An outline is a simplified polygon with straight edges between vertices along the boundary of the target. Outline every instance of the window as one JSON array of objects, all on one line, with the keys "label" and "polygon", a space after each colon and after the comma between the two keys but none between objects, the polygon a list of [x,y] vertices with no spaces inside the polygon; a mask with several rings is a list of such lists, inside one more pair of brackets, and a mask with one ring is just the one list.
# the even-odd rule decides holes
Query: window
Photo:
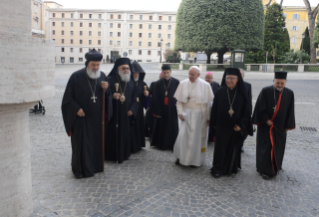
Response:
[{"label": "window", "polygon": [[148,29],[152,29],[152,24],[149,24],[148,27]]},{"label": "window", "polygon": [[73,53],[73,48],[70,48],[70,52]]},{"label": "window", "polygon": [[61,27],[64,27],[64,22],[61,22]]},{"label": "window", "polygon": [[38,5],[36,4],[34,4],[34,13],[36,13],[37,15],[38,11]]},{"label": "window", "polygon": [[64,39],[61,39],[61,44],[64,44]]},{"label": "window", "polygon": [[83,58],[79,58],[78,62],[79,60],[79,62],[83,62]]},{"label": "window", "polygon": [[65,57],[61,57],[61,62],[64,63],[65,61]]},{"label": "window", "polygon": [[73,44],[73,39],[70,39],[70,44]]},{"label": "window", "polygon": [[109,44],[110,42],[110,45],[113,45],[113,40],[110,40]]},{"label": "window", "polygon": [[92,14],[89,14],[89,18],[91,19],[92,18]]},{"label": "window", "polygon": [[74,32],[72,31],[70,31],[70,35],[73,36],[74,34]]},{"label": "window", "polygon": [[74,27],[74,23],[72,22],[70,22],[70,27]]},{"label": "window", "polygon": [[64,52],[65,50],[63,46],[61,49],[61,52]]},{"label": "window", "polygon": [[62,30],[61,33],[62,36],[64,36],[64,30]]},{"label": "window", "polygon": [[110,32],[110,37],[113,37],[113,32]]},{"label": "window", "polygon": [[162,38],[162,34],[160,33],[158,33],[158,38]]},{"label": "window", "polygon": [[89,52],[92,50],[90,47]]},{"label": "window", "polygon": [[140,15],[139,18],[141,20],[143,20],[143,15]]},{"label": "window", "polygon": [[89,31],[88,34],[90,36],[92,36],[92,31]]},{"label": "window", "polygon": [[138,46],[142,46],[142,42],[140,40],[138,43]]},{"label": "window", "polygon": [[113,23],[110,23],[110,28],[113,28]]},{"label": "window", "polygon": [[110,16],[110,19],[114,19],[114,15],[112,13]]},{"label": "window", "polygon": [[89,27],[92,27],[93,26],[92,23],[89,23]]},{"label": "window", "polygon": [[98,49],[98,52],[101,53],[102,53],[101,49]]},{"label": "window", "polygon": [[142,33],[139,33],[139,37],[142,38]]},{"label": "window", "polygon": [[79,44],[83,44],[83,40],[79,40]]},{"label": "window", "polygon": [[101,36],[101,31],[98,31],[98,36]]},{"label": "window", "polygon": [[38,29],[38,21],[36,19],[34,22],[34,28],[37,29]]},{"label": "window", "polygon": [[74,14],[72,12],[70,15],[70,18],[74,18]]},{"label": "window", "polygon": [[138,55],[142,55],[142,50],[138,50]]},{"label": "window", "polygon": [[119,27],[117,28],[121,28],[121,24],[119,22],[117,26]]},{"label": "window", "polygon": [[65,14],[63,12],[61,15],[62,18],[65,18]]},{"label": "window", "polygon": [[148,42],[148,47],[151,47],[152,46],[152,42]]},{"label": "window", "polygon": [[162,20],[162,16],[159,16],[159,20]]},{"label": "window", "polygon": [[157,47],[161,47],[161,42],[158,42],[157,45]]},{"label": "window", "polygon": [[83,48],[79,48],[79,53],[82,53],[83,52]]},{"label": "window", "polygon": [[319,51],[317,51],[317,56],[319,56]]},{"label": "window", "polygon": [[149,20],[153,20],[153,16],[149,16]]},{"label": "window", "polygon": [[169,16],[168,19],[170,21],[172,21],[172,16]]},{"label": "window", "polygon": [[74,63],[74,58],[72,57],[70,57],[70,63]]},{"label": "window", "polygon": [[169,39],[171,39],[171,34],[168,34],[167,37]]},{"label": "window", "polygon": [[52,22],[52,26],[55,26],[55,22]]},{"label": "window", "polygon": [[132,55],[132,50],[129,50],[128,54],[129,52],[129,55]]},{"label": "window", "polygon": [[56,17],[54,12],[53,14],[52,12],[52,17],[55,18]]},{"label": "window", "polygon": [[283,17],[287,18],[287,14],[285,13],[283,13]]},{"label": "window", "polygon": [[143,29],[143,24],[139,24],[139,29]]},{"label": "window", "polygon": [[134,16],[132,15],[130,15],[130,19],[133,20],[134,18]]},{"label": "window", "polygon": [[98,28],[101,28],[102,26],[102,24],[100,23],[98,23]]},{"label": "window", "polygon": [[172,25],[168,25],[168,30],[172,30]]},{"label": "window", "polygon": [[83,27],[83,23],[80,23],[80,27]]},{"label": "window", "polygon": [[121,41],[117,41],[117,46],[120,46],[121,45]]},{"label": "window", "polygon": [[130,24],[130,29],[133,29],[133,24]]},{"label": "window", "polygon": [[118,32],[117,35],[119,37],[121,37],[121,32]]},{"label": "window", "polygon": [[101,40],[98,40],[98,45],[101,45]]},{"label": "window", "polygon": [[118,15],[118,19],[121,19],[121,15]]},{"label": "window", "polygon": [[102,14],[98,14],[98,19],[101,19],[102,18]]},{"label": "window", "polygon": [[300,14],[296,13],[294,14],[293,15],[293,19],[295,20],[299,20],[299,15]]},{"label": "window", "polygon": [[161,30],[162,29],[162,25],[158,25],[158,30]]},{"label": "window", "polygon": [[55,35],[55,30],[52,30],[52,35]]},{"label": "window", "polygon": [[79,35],[82,36],[83,35],[83,31],[79,31]]},{"label": "window", "polygon": [[151,55],[151,51],[148,51],[148,55]]},{"label": "window", "polygon": [[159,57],[161,55],[161,51],[160,51],[157,52]]},{"label": "window", "polygon": [[80,14],[80,18],[83,18],[83,14]]},{"label": "window", "polygon": [[92,44],[92,40],[88,40],[88,44],[91,45]]},{"label": "window", "polygon": [[152,33],[148,33],[148,38],[152,38]]},{"label": "window", "polygon": [[171,47],[171,43],[167,43],[166,45],[169,49]]},{"label": "window", "polygon": [[132,46],[133,44],[133,42],[131,41],[129,41],[129,46]]},{"label": "window", "polygon": [[299,27],[297,26],[292,26],[291,29],[293,31],[298,31],[299,29]]},{"label": "window", "polygon": [[295,42],[295,36],[293,36],[291,40],[291,43],[294,44]]}]

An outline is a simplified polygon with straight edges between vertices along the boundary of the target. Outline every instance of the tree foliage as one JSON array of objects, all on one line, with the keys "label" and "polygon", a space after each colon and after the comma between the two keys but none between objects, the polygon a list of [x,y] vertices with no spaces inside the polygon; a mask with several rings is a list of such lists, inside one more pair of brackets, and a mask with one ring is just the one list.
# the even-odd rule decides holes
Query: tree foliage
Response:
[{"label": "tree foliage", "polygon": [[304,52],[306,52],[309,56],[310,54],[310,38],[308,26],[305,31],[305,38],[301,41],[304,41],[301,43],[304,43],[300,45],[300,50],[302,50],[302,45],[303,47]]},{"label": "tree foliage", "polygon": [[300,62],[301,52],[302,54],[302,62],[305,63],[309,63],[310,59],[310,55],[304,52],[298,51],[294,52],[294,51],[292,48],[290,51],[285,54],[282,58],[282,62],[284,63],[299,64]]},{"label": "tree foliage", "polygon": [[173,63],[179,63],[181,61],[180,54],[178,51],[174,50],[166,50],[164,54],[164,55],[166,62]]},{"label": "tree foliage", "polygon": [[226,1],[216,0],[182,0],[182,1],[178,10],[177,17],[175,49],[180,51],[191,52],[205,51],[206,52],[208,64],[210,60],[210,55],[214,52],[218,52],[219,63],[222,63],[224,53],[235,49],[250,50],[261,50],[263,45],[264,21],[264,13],[262,1],[258,0],[230,0]]},{"label": "tree foliage", "polygon": [[315,26],[314,34],[313,43],[315,48],[319,48],[319,15],[317,18],[316,28]]}]

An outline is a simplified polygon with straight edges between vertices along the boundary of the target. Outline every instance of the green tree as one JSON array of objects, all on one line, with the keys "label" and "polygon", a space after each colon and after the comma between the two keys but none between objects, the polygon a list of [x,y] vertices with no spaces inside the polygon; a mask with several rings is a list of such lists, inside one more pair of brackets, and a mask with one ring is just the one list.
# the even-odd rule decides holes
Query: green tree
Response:
[{"label": "green tree", "polygon": [[[298,64],[300,63],[301,51],[296,51],[295,53],[293,49],[292,49],[288,52],[282,57],[283,63]],[[309,63],[310,59],[310,55],[304,52],[302,54],[302,62],[305,63]]]},{"label": "green tree", "polygon": [[210,57],[213,52],[218,52],[218,63],[223,63],[223,55],[227,52],[235,49],[250,50],[261,50],[263,45],[264,19],[264,13],[262,1],[258,0],[238,0],[234,1],[208,0],[182,0],[177,14],[176,29],[175,49],[180,51],[191,52],[205,51],[207,58],[207,63],[210,63]]},{"label": "green tree", "polygon": [[304,52],[306,52],[309,56],[310,54],[310,49],[311,51],[310,46],[310,37],[308,27],[307,27],[305,31],[305,38],[301,41],[303,41],[303,46],[301,43],[300,48],[301,51],[302,49],[302,45],[303,47]]},{"label": "green tree", "polygon": [[317,23],[315,28],[314,33],[313,43],[315,48],[318,48],[319,46],[319,15],[317,18]]}]

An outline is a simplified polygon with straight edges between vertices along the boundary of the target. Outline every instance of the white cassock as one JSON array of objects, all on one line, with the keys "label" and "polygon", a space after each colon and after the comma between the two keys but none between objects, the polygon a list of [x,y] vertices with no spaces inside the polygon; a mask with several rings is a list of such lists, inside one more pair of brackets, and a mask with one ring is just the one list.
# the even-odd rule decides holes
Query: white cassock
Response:
[{"label": "white cassock", "polygon": [[210,118],[211,107],[214,96],[210,84],[199,77],[194,83],[190,82],[189,79],[182,81],[179,85],[174,96],[177,100],[177,109],[178,115],[183,115],[185,121],[181,121],[179,133],[174,146],[174,154],[177,159],[179,159],[180,164],[187,166],[199,166],[203,165],[207,148],[208,132],[208,122]]}]

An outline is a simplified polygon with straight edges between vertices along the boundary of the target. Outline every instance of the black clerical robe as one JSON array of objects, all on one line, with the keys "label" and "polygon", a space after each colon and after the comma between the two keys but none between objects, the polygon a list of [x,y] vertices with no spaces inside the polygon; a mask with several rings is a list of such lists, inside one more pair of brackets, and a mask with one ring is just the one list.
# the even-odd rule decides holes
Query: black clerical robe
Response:
[{"label": "black clerical robe", "polygon": [[[271,176],[276,175],[280,169],[281,171],[284,154],[286,142],[286,130],[295,129],[294,100],[294,95],[293,91],[285,87],[282,93],[281,93],[272,86],[267,87],[263,88],[257,99],[253,115],[252,122],[258,125],[257,130],[257,139],[256,156],[257,170],[259,173]],[[270,120],[274,123],[271,127],[266,124],[267,120]]]},{"label": "black clerical robe", "polygon": [[[76,176],[89,177],[94,175],[94,173],[103,171],[102,139],[102,93],[101,81],[107,81],[106,77],[104,73],[96,80],[90,79],[87,75],[85,68],[72,74],[68,82],[62,101],[62,110],[63,118],[67,134],[71,136],[72,150],[72,171]],[[106,110],[111,103],[112,102],[107,103],[110,98],[110,93],[107,89],[106,96]],[[77,112],[82,108],[86,116],[82,117],[77,116]],[[95,90],[96,101],[95,104],[91,98],[93,96],[92,89]],[[90,87],[91,84],[92,90]]]},{"label": "black clerical robe", "polygon": [[148,105],[145,117],[145,137],[147,137],[151,139],[152,131],[154,123],[154,118],[152,110],[152,101],[155,85],[156,82],[152,82],[149,89],[149,98]]},{"label": "black clerical robe", "polygon": [[143,81],[134,81],[135,85],[136,97],[137,95],[136,101],[138,105],[136,117],[131,117],[131,141],[130,139],[131,145],[131,153],[135,153],[141,150],[142,147],[145,147],[145,123],[144,112],[144,108],[146,109],[148,106],[149,97],[145,97],[144,92],[145,91],[144,87],[146,87],[146,91],[148,88],[147,84]]},{"label": "black clerical robe", "polygon": [[[209,129],[209,133],[208,142],[212,142],[214,141],[215,133],[215,129],[211,127]],[[211,85],[213,93],[214,93],[214,97],[215,96],[217,91],[220,87],[219,83],[218,83],[214,81],[212,81]]]},{"label": "black clerical robe", "polygon": [[[176,100],[174,97],[175,92],[179,84],[178,80],[172,77],[171,76],[171,81],[167,80],[163,78],[159,80],[155,83],[154,91],[152,101],[152,111],[155,118],[154,122],[154,126],[152,135],[151,146],[155,146],[162,150],[173,150],[174,144],[178,134],[178,116],[176,106]],[[164,95],[167,90],[167,96]]]},{"label": "black clerical robe", "polygon": [[[216,127],[216,137],[214,155],[212,172],[218,174],[226,174],[237,173],[237,169],[241,167],[241,157],[240,153],[241,143],[244,137],[247,132],[247,125],[250,121],[248,103],[246,103],[246,98],[241,94],[237,93],[232,106],[234,113],[231,117],[229,113],[230,107],[227,90],[227,86],[222,86],[217,92],[214,98],[213,106],[211,112],[211,116],[210,127]],[[229,89],[229,97],[231,101],[234,97],[236,89]],[[241,131],[237,132],[232,128],[237,124],[241,129]]]},{"label": "black clerical robe", "polygon": [[[131,153],[130,141],[131,137],[130,131],[131,129],[131,122],[132,118],[136,118],[137,114],[138,105],[136,100],[137,98],[135,88],[135,84],[133,80],[130,80],[127,84],[121,81],[119,75],[115,74],[108,77],[109,82],[109,86],[112,96],[116,91],[115,87],[115,83],[119,83],[119,93],[124,93],[125,97],[125,101],[123,102],[114,99],[112,100],[113,110],[113,114],[107,127],[107,135],[105,143],[105,160],[112,161],[116,161],[121,164],[123,161],[128,159]],[[133,116],[129,117],[127,113],[131,110],[133,112]],[[118,131],[116,127],[118,121]]]}]

